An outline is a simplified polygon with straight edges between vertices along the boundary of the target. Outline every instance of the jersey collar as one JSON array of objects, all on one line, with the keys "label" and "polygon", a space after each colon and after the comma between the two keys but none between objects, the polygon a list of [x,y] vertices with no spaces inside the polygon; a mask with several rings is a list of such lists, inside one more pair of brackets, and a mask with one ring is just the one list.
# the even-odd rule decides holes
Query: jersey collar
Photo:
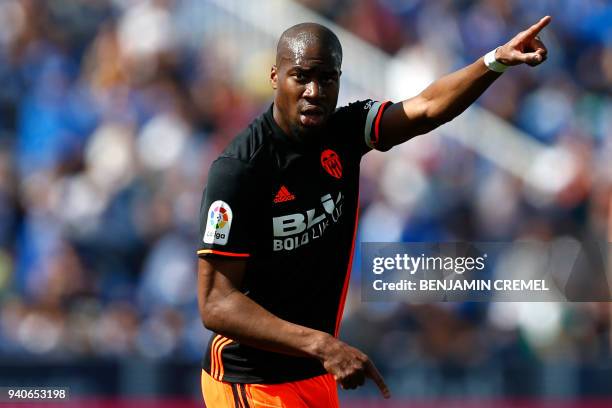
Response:
[{"label": "jersey collar", "polygon": [[312,143],[306,143],[285,133],[276,122],[273,116],[273,102],[263,116],[271,129],[270,133],[274,140],[274,141],[282,144],[295,151],[302,152],[307,152],[309,151],[318,150],[320,146],[320,134],[311,136],[318,139]]}]

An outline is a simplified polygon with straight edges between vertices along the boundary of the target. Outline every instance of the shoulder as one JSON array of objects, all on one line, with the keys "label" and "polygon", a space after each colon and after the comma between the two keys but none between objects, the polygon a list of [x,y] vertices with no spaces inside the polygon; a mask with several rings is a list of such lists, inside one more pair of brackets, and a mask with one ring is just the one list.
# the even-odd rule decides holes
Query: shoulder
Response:
[{"label": "shoulder", "polygon": [[242,167],[246,169],[255,169],[266,162],[266,157],[268,138],[267,134],[270,130],[263,119],[263,115],[260,115],[235,137],[223,151],[213,164],[220,162],[233,162],[235,167]]},{"label": "shoulder", "polygon": [[332,117],[335,124],[344,127],[349,127],[353,126],[364,130],[367,134],[376,124],[376,120],[380,117],[382,112],[390,105],[390,101],[378,101],[369,99],[352,102],[345,106],[336,109]]},{"label": "shoulder", "polygon": [[[362,155],[373,149],[377,149],[377,145],[380,123],[383,112],[391,105],[391,101],[378,101],[369,99],[349,103],[348,105],[339,108],[333,113],[331,124],[338,138],[358,144]],[[351,135],[348,139],[346,136],[347,133]]]},{"label": "shoulder", "polygon": [[335,112],[334,111],[334,116],[338,118],[344,118],[350,116],[367,116],[370,111],[377,108],[380,103],[371,99],[364,100],[360,100],[349,103],[348,105],[337,108]]}]

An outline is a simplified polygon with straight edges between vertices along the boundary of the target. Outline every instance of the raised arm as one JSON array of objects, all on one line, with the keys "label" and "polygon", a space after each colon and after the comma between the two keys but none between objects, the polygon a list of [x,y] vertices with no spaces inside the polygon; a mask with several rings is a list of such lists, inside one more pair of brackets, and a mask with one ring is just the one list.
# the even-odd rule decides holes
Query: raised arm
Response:
[{"label": "raised arm", "polygon": [[272,314],[248,297],[239,291],[246,267],[246,261],[241,260],[205,259],[200,258],[198,262],[198,301],[200,313],[205,327],[215,332],[253,347],[279,353],[318,359],[329,373],[345,388],[354,388],[363,384],[366,376],[373,380],[387,399],[389,395],[389,390],[374,365],[364,353],[338,340],[329,334],[283,320]]},{"label": "raised arm", "polygon": [[455,118],[474,102],[502,73],[492,69],[500,71],[506,66],[511,66],[524,63],[534,67],[546,60],[547,49],[537,35],[551,20],[551,16],[546,16],[526,30],[519,33],[507,43],[497,48],[493,54],[495,62],[487,60],[491,69],[485,64],[485,57],[480,58],[472,64],[439,79],[433,83],[417,96],[392,105],[384,113],[381,120],[380,134],[377,146],[378,150],[387,150],[418,135],[426,133]]}]

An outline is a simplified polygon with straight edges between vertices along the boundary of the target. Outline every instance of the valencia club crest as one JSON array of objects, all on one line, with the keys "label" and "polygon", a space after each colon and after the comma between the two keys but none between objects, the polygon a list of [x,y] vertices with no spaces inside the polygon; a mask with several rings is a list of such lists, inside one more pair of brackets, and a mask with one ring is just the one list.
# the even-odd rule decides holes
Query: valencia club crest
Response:
[{"label": "valencia club crest", "polygon": [[321,157],[321,164],[328,174],[338,179],[342,178],[342,165],[339,157],[337,153],[331,149],[327,149],[322,152]]}]

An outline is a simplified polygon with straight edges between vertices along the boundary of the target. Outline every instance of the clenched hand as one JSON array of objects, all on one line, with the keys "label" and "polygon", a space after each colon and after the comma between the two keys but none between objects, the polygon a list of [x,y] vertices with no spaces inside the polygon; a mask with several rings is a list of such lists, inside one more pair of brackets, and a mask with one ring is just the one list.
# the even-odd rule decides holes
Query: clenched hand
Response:
[{"label": "clenched hand", "polygon": [[551,20],[551,16],[545,16],[536,23],[524,31],[519,33],[507,43],[497,48],[495,55],[496,60],[501,63],[510,66],[517,65],[523,63],[533,66],[539,65],[547,59],[547,50],[545,46],[538,36],[538,34],[543,28],[549,24]]}]

